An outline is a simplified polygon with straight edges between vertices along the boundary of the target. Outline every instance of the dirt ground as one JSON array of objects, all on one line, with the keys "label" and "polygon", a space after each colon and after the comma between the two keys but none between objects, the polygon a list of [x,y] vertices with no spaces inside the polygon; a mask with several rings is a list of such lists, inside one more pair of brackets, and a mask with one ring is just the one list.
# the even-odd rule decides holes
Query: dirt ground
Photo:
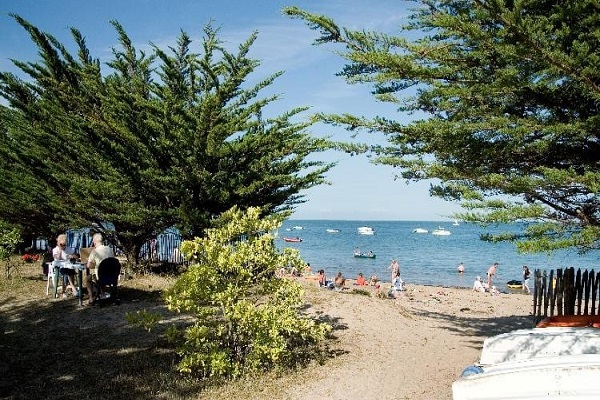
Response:
[{"label": "dirt ground", "polygon": [[161,289],[169,285],[169,278],[144,276],[122,282],[121,305],[104,307],[80,307],[75,299],[52,299],[44,294],[46,283],[37,273],[18,286],[3,286],[0,295],[0,399],[61,398],[114,399],[273,399],[307,400],[318,399],[379,399],[444,400],[452,398],[451,385],[464,368],[477,360],[485,338],[515,329],[532,327],[532,297],[520,293],[489,295],[462,289],[408,285],[400,299],[380,298],[374,288],[367,287],[367,295],[357,294],[350,281],[348,290],[338,291],[318,288],[315,279],[298,278],[305,287],[306,312],[332,324],[334,329],[328,346],[334,356],[322,365],[316,364],[286,376],[266,376],[263,391],[255,381],[245,388],[244,383],[237,383],[218,388],[207,388],[196,382],[183,382],[174,371],[176,355],[160,338],[160,328],[150,333],[126,322],[126,315],[141,310],[160,313],[164,317],[159,326],[167,326],[180,317],[167,311],[160,297]]}]

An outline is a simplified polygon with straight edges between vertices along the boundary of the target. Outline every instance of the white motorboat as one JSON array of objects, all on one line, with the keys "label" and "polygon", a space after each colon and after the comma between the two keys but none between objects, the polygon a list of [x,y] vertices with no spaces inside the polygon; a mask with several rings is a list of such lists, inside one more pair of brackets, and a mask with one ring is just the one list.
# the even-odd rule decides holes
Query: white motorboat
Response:
[{"label": "white motorboat", "polygon": [[301,226],[293,226],[292,229],[295,230],[303,230],[303,227]]},{"label": "white motorboat", "polygon": [[329,233],[338,233],[341,231],[338,229],[333,229],[330,228],[326,229],[326,232]]},{"label": "white motorboat", "polygon": [[454,219],[453,226],[458,226],[460,225],[457,219]]},{"label": "white motorboat", "polygon": [[375,232],[373,228],[372,227],[365,226],[357,228],[358,234],[363,235],[374,235]]},{"label": "white motorboat", "polygon": [[438,228],[432,231],[432,233],[433,235],[444,236],[450,235],[451,233],[450,231],[442,227],[438,227]]},{"label": "white motorboat", "polygon": [[411,231],[414,233],[428,233],[428,230],[423,228],[416,228]]},{"label": "white motorboat", "polygon": [[508,399],[515,400],[550,399],[590,400],[600,398],[600,354],[583,354],[581,355],[548,357],[502,363],[488,368],[482,373],[477,373],[464,377],[453,383],[452,390],[454,400],[502,400]]},{"label": "white motorboat", "polygon": [[466,400],[485,399],[489,400],[512,399],[522,400],[529,399],[600,399],[600,382],[597,378],[600,373],[600,336],[597,328],[577,327],[551,327],[518,330],[485,339],[479,362],[466,368],[459,379],[454,382],[452,388],[454,400]]}]

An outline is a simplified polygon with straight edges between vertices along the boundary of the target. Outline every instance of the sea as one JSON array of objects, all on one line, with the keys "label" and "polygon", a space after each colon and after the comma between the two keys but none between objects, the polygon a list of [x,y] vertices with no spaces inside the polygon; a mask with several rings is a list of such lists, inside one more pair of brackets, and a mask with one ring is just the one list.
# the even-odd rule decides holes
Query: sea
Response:
[{"label": "sea", "polygon": [[[281,249],[286,247],[298,249],[303,260],[309,263],[313,272],[324,269],[328,278],[340,272],[347,278],[355,278],[361,271],[367,279],[374,274],[387,283],[391,280],[391,271],[388,267],[394,258],[400,263],[401,278],[407,283],[452,287],[472,287],[475,277],[480,276],[485,279],[489,266],[495,262],[499,263],[493,283],[500,291],[511,291],[505,286],[508,281],[522,279],[522,266],[527,265],[532,272],[536,269],[547,270],[569,267],[600,270],[600,252],[589,252],[582,255],[573,249],[557,251],[549,255],[545,253],[527,254],[518,253],[514,243],[507,242],[493,243],[482,240],[481,235],[487,233],[520,231],[521,224],[502,225],[482,227],[471,223],[447,221],[377,221],[321,220],[286,220],[278,231],[277,246]],[[364,253],[372,251],[376,258],[355,258],[353,254],[357,249]],[[358,227],[372,227],[374,235],[362,235],[358,233]],[[442,236],[433,235],[432,231],[439,228],[450,230],[450,235]],[[284,237],[301,238],[302,242],[292,243],[283,241]],[[459,275],[457,268],[460,263],[464,264],[465,272]],[[416,228],[426,229],[427,233],[413,233]],[[327,230],[339,230],[333,234]]]}]

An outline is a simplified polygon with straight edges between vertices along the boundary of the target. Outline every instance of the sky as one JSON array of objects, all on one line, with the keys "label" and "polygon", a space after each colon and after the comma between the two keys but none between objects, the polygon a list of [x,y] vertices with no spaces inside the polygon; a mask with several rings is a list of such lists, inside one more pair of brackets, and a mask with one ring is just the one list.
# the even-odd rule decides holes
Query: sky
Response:
[{"label": "sky", "polygon": [[[284,6],[297,6],[307,11],[330,16],[339,26],[360,30],[370,30],[392,34],[398,32],[397,27],[407,22],[406,18],[414,4],[396,0],[287,0],[236,0],[101,0],[0,0],[0,71],[18,73],[10,59],[38,62],[37,50],[27,34],[8,14],[17,14],[45,32],[50,33],[69,49],[75,49],[69,28],[77,28],[84,36],[92,57],[105,61],[110,60],[112,48],[118,46],[116,33],[109,22],[114,19],[122,25],[137,49],[150,51],[150,42],[163,49],[175,45],[180,31],[185,31],[196,44],[200,44],[204,27],[209,23],[219,28],[219,36],[232,51],[255,31],[258,35],[249,55],[262,63],[251,75],[258,80],[279,71],[285,72],[270,88],[280,98],[264,112],[264,117],[273,117],[293,108],[307,106],[311,109],[303,115],[307,119],[311,113],[349,113],[359,116],[385,116],[407,124],[411,117],[398,112],[392,105],[378,102],[370,94],[369,87],[349,84],[335,74],[343,68],[344,61],[331,45],[319,46],[312,45],[318,34],[302,21],[291,19],[280,12]],[[407,184],[402,180],[394,180],[395,170],[388,166],[373,165],[365,155],[355,156],[338,152],[328,152],[317,155],[317,159],[338,164],[326,175],[330,184],[312,188],[302,193],[307,201],[296,208],[291,219],[394,220],[437,221],[450,219],[451,214],[460,211],[458,204],[429,197],[429,181]],[[317,123],[309,129],[313,136],[331,137],[336,140],[350,140],[349,133],[341,129]],[[384,135],[360,133],[356,140],[369,143],[385,143]],[[103,72],[110,70],[103,64]]]}]

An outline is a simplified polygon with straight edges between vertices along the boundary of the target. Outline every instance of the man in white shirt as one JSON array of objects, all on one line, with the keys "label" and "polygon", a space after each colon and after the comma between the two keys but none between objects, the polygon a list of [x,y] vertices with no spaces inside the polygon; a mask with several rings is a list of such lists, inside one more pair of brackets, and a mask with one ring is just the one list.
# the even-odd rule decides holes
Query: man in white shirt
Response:
[{"label": "man in white shirt", "polygon": [[93,282],[92,278],[95,275],[97,279],[97,268],[102,260],[107,258],[114,257],[114,251],[108,246],[104,245],[103,236],[99,233],[94,234],[92,239],[94,248],[89,256],[87,264],[88,271],[86,283],[89,296],[88,305],[94,305]]}]

